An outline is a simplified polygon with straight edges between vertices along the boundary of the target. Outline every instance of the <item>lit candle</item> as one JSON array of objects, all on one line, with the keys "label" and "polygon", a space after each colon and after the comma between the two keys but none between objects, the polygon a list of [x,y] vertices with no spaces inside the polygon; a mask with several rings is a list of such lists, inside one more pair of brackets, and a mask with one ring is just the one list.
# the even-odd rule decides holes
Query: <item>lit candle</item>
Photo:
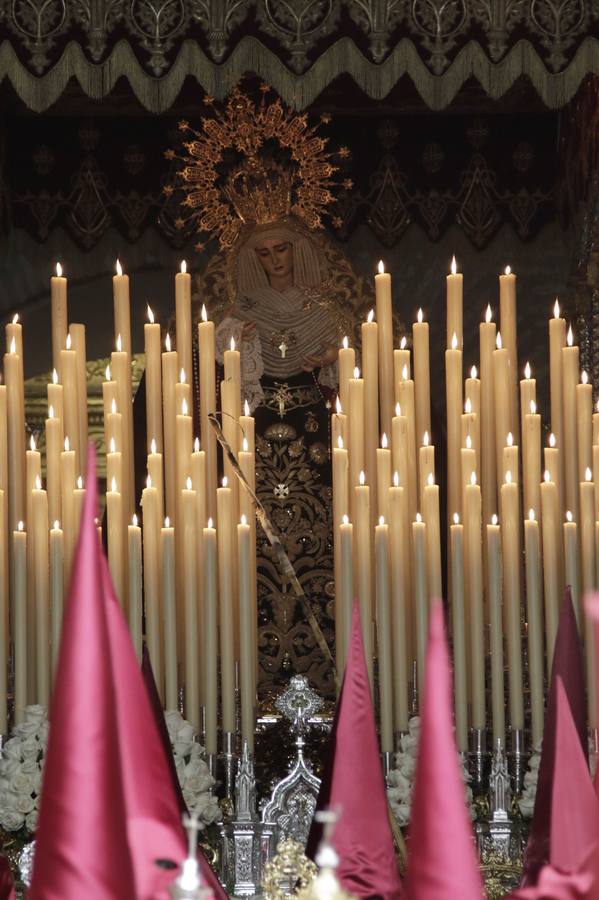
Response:
[{"label": "lit candle", "polygon": [[185,398],[177,412],[176,421],[176,491],[178,492],[185,488],[186,481],[190,473],[191,456],[193,443],[193,423]]},{"label": "lit candle", "polygon": [[349,624],[345,621],[344,617],[347,611],[342,599],[347,575],[343,573],[341,558],[341,523],[344,516],[349,516],[349,492],[348,469],[349,465],[348,452],[344,445],[343,439],[338,437],[338,446],[334,446],[332,451],[333,505],[332,513],[333,517],[334,560],[336,595],[336,605],[335,626],[338,672],[342,674],[345,657],[345,633],[351,622],[351,603],[349,608],[350,618]]},{"label": "lit candle", "polygon": [[162,655],[161,624],[160,554],[160,521],[158,517],[158,501],[156,488],[152,486],[152,478],[148,477],[146,486],[142,493],[143,533],[143,572],[146,630],[146,641],[156,684],[160,697],[164,698]]},{"label": "lit candle", "polygon": [[511,472],[507,472],[505,481],[501,488],[502,543],[503,567],[504,603],[508,662],[510,722],[512,730],[521,730],[524,726],[523,693],[520,612],[521,595],[520,586],[520,522],[518,485],[512,478]]},{"label": "lit candle", "polygon": [[483,516],[484,521],[488,522],[491,516],[497,508],[497,483],[494,394],[494,369],[493,356],[496,345],[496,327],[492,320],[491,306],[487,306],[484,321],[479,326],[481,377],[481,397],[480,426],[481,434],[485,436],[481,444],[481,473]]},{"label": "lit candle", "polygon": [[451,605],[454,681],[454,699],[456,738],[459,751],[466,753],[468,749],[468,698],[466,665],[467,653],[465,631],[464,589],[463,525],[459,521],[459,516],[455,513],[450,528],[451,570],[452,585],[451,594]]},{"label": "lit candle", "polygon": [[233,537],[232,494],[225,477],[221,488],[217,488],[218,533],[219,605],[221,678],[222,728],[225,733],[235,733],[235,728],[235,629],[233,567]]},{"label": "lit candle", "polygon": [[528,664],[530,693],[532,742],[535,747],[542,736],[544,715],[543,672],[543,634],[541,596],[541,562],[539,529],[534,510],[530,508],[528,517],[524,523],[526,576],[527,633],[528,641]]},{"label": "lit candle", "polygon": [[144,326],[145,371],[147,448],[149,453],[151,440],[155,440],[158,451],[162,453],[163,445],[162,408],[162,380],[160,338],[160,325],[154,321],[154,315],[149,305],[147,306],[148,322]]},{"label": "lit candle", "polygon": [[116,350],[111,353],[111,369],[117,385],[116,398],[119,412],[123,415],[123,433],[121,450],[123,455],[123,482],[121,491],[123,498],[123,509],[127,519],[134,513],[134,487],[135,483],[134,462],[133,407],[132,401],[131,360],[130,354],[122,349],[122,338],[117,335]]},{"label": "lit candle", "polygon": [[16,353],[16,344],[13,339],[8,353],[4,354],[4,377],[6,385],[6,400],[8,435],[8,483],[10,487],[8,494],[10,528],[15,531],[18,521],[24,520],[26,507],[25,496],[25,438],[24,393],[22,360]]},{"label": "lit candle", "polygon": [[34,627],[36,654],[36,702],[47,706],[50,694],[50,644],[48,637],[50,633],[49,610],[49,558],[48,535],[48,503],[46,491],[42,489],[41,480],[38,475],[32,494],[32,529],[33,557],[34,601],[35,618]]},{"label": "lit candle", "polygon": [[175,519],[176,499],[176,421],[177,411],[175,397],[175,387],[178,377],[178,359],[177,352],[171,349],[170,337],[167,333],[165,341],[165,350],[162,354],[162,386],[164,442],[165,486],[165,508],[171,520]]},{"label": "lit candle", "polygon": [[394,748],[393,735],[392,651],[391,644],[391,622],[389,588],[389,528],[382,515],[375,530],[376,589],[378,672],[380,723],[381,733],[381,752],[392,753]]},{"label": "lit candle", "polygon": [[471,475],[474,472],[478,480],[478,472],[476,451],[473,449],[471,437],[468,434],[465,439],[465,446],[461,448],[460,452],[461,472],[461,491],[462,507],[464,506],[465,492],[466,486],[470,483]]},{"label": "lit candle", "polygon": [[[243,413],[239,419],[239,423],[241,431],[242,439],[245,438],[248,444],[248,450],[253,454],[255,450],[255,419],[250,413],[250,408],[247,399],[245,399],[243,407]],[[345,426],[343,426],[342,435],[345,440]],[[337,409],[337,413],[341,413],[341,410]],[[347,418],[346,416],[342,416],[343,420]]]},{"label": "lit candle", "polygon": [[[48,407],[52,406],[54,411],[54,415],[61,423],[61,429],[63,428],[64,411],[63,398],[63,386],[59,383],[57,370],[53,368],[52,377],[52,381],[48,383],[47,388]],[[61,446],[64,439],[64,432],[61,431]]]},{"label": "lit candle", "polygon": [[86,491],[83,485],[83,480],[82,476],[78,476],[76,483],[76,487],[73,492],[75,512],[75,528],[77,536],[79,535],[80,524]]},{"label": "lit candle", "polygon": [[578,442],[576,388],[579,375],[579,348],[573,344],[573,334],[570,326],[567,336],[567,345],[562,350],[563,448],[562,461],[564,473],[565,501],[567,508],[571,510],[576,522],[578,519],[579,500],[578,493],[579,478],[578,471]]},{"label": "lit candle", "polygon": [[[198,649],[199,633],[198,608],[198,582],[201,575],[201,561],[198,557],[196,518],[196,492],[189,477],[185,487],[181,492],[181,513],[182,559],[183,566],[182,579],[184,622],[185,716],[199,731],[200,725],[200,694]],[[172,644],[172,650],[176,655],[176,630]]]},{"label": "lit candle", "polygon": [[[162,587],[164,650],[165,704],[167,710],[177,710],[179,705],[177,667],[177,614],[176,591],[175,562],[175,531],[167,516],[160,533],[160,548],[162,568]],[[185,717],[195,725],[199,718],[199,709],[194,717],[193,710],[189,710],[187,680],[185,686]]]},{"label": "lit candle", "polygon": [[400,402],[399,391],[399,386],[403,380],[407,380],[411,378],[411,373],[410,352],[407,348],[407,340],[405,336],[402,336],[399,349],[394,349],[394,396],[396,402]]},{"label": "lit candle", "polygon": [[556,435],[558,447],[564,447],[563,438],[564,434],[563,427],[563,394],[562,371],[562,349],[566,344],[566,321],[561,317],[559,303],[556,298],[554,309],[554,315],[549,321],[549,347],[550,381],[551,421],[552,432]]},{"label": "lit candle", "polygon": [[487,537],[487,549],[489,596],[491,683],[493,738],[495,747],[499,739],[504,747],[505,745],[504,655],[503,642],[502,594],[501,549],[501,533],[495,513],[490,523],[486,525]]},{"label": "lit candle", "polygon": [[412,333],[413,337],[414,372],[416,419],[416,435],[421,435],[425,432],[431,432],[430,378],[429,343],[429,324],[423,320],[423,311],[419,309],[417,315],[417,322],[413,323]]},{"label": "lit candle", "polygon": [[361,472],[359,478],[359,484],[353,487],[355,511],[354,523],[355,549],[354,583],[360,607],[360,614],[365,656],[368,670],[371,688],[373,687],[372,670],[372,617],[373,613],[372,598],[372,546],[370,522],[371,518],[370,503],[370,487],[365,482],[365,473]]},{"label": "lit candle", "polygon": [[459,348],[458,332],[454,332],[451,341],[451,349],[445,350],[446,394],[447,418],[447,483],[448,507],[461,513],[461,506],[460,485],[455,473],[459,472],[460,460],[461,426],[461,416],[463,405],[462,376],[462,352]]},{"label": "lit candle", "polygon": [[422,438],[422,444],[419,449],[419,484],[420,488],[419,499],[419,504],[422,509],[424,494],[424,488],[428,481],[430,475],[435,481],[435,450],[430,441],[429,431],[425,431]]},{"label": "lit candle", "polygon": [[355,367],[355,350],[349,346],[349,340],[347,336],[344,336],[341,347],[338,353],[339,391],[339,395],[341,406],[344,410],[349,409],[349,381],[353,374]]},{"label": "lit candle", "polygon": [[424,682],[428,617],[428,603],[426,557],[426,523],[422,521],[421,515],[417,512],[416,520],[412,522],[413,572],[413,588],[416,646],[418,693],[422,697]]},{"label": "lit candle", "polygon": [[250,527],[244,515],[237,527],[238,566],[239,570],[239,612],[240,634],[245,638],[240,641],[240,688],[241,732],[242,742],[247,742],[249,752],[254,753],[255,706],[256,697],[255,682],[255,662],[253,654],[253,641],[244,639],[251,634],[254,628],[252,611],[253,605],[251,583],[255,564],[252,558]]},{"label": "lit candle", "polygon": [[[378,360],[378,325],[373,319],[375,314],[371,310],[366,321],[361,326],[364,391],[364,431],[365,453],[365,468],[369,484],[373,492],[373,501],[377,494],[376,456],[377,436],[381,433],[379,429],[379,383]],[[374,525],[374,505],[371,511],[372,523]]]},{"label": "lit candle", "polygon": [[63,387],[64,421],[64,431],[69,437],[72,449],[75,454],[77,469],[81,469],[81,455],[79,417],[78,384],[77,371],[77,355],[72,346],[71,334],[67,334],[65,348],[61,350],[61,366],[60,370]]},{"label": "lit candle", "polygon": [[164,486],[163,463],[163,454],[157,452],[156,441],[152,438],[150,444],[150,452],[147,458],[147,470],[150,477],[152,486],[156,489],[157,495],[157,508],[158,522],[162,522],[165,517],[164,512]]},{"label": "lit candle", "polygon": [[76,514],[74,496],[74,492],[76,485],[76,465],[75,452],[70,449],[69,437],[65,436],[64,449],[60,455],[61,510],[64,535],[64,582],[68,589],[70,582],[71,569],[77,535],[76,530]]},{"label": "lit candle", "polygon": [[191,275],[187,271],[186,261],[182,260],[180,268],[180,272],[175,275],[176,329],[176,342],[179,364],[186,372],[192,373],[192,324],[191,301]]},{"label": "lit candle", "polygon": [[411,648],[411,631],[412,621],[410,600],[411,596],[411,531],[406,492],[399,482],[399,474],[395,471],[389,492],[391,579],[391,599],[394,688],[394,702],[395,732],[408,731],[409,708],[408,699],[409,661],[412,657]]},{"label": "lit candle", "polygon": [[563,525],[565,576],[565,584],[570,586],[573,604],[578,624],[580,630],[580,585],[579,562],[578,534],[577,523],[574,521],[572,512],[568,509],[566,512],[566,519]]},{"label": "lit candle", "polygon": [[105,370],[105,380],[102,384],[103,405],[103,409],[105,429],[105,437],[106,445],[108,445],[106,438],[106,427],[109,414],[117,411],[117,384],[113,379],[109,363]]},{"label": "lit candle", "polygon": [[377,470],[377,507],[378,517],[383,516],[387,522],[389,518],[388,507],[388,491],[391,484],[391,473],[392,461],[386,433],[383,433],[381,440],[381,446],[376,450]]},{"label": "lit candle", "polygon": [[216,447],[216,438],[208,417],[216,412],[216,381],[215,358],[214,323],[208,320],[204,304],[201,311],[201,320],[198,325],[199,364],[200,376],[199,381],[200,403],[200,433],[202,446],[206,454],[207,488],[207,507],[211,518],[215,520],[216,512],[217,464]]},{"label": "lit candle", "polygon": [[501,484],[504,478],[503,461],[503,450],[508,432],[512,431],[510,424],[511,420],[510,407],[510,385],[509,354],[507,348],[503,347],[502,335],[498,331],[496,341],[496,348],[493,354],[493,376],[495,423],[497,476],[497,485]]},{"label": "lit candle", "polygon": [[23,360],[23,350],[22,327],[18,314],[15,314],[11,322],[8,322],[5,327],[6,345],[7,352],[9,352],[14,339],[15,350],[16,354]]},{"label": "lit candle", "polygon": [[584,481],[586,469],[592,466],[592,386],[588,381],[587,373],[583,370],[581,374],[581,381],[576,387],[576,404],[578,436],[578,481]]},{"label": "lit candle", "polygon": [[378,364],[380,395],[381,427],[383,431],[390,433],[392,415],[394,406],[393,387],[393,327],[391,281],[391,275],[385,272],[382,261],[380,261],[375,279],[376,309],[376,317],[378,325]]},{"label": "lit candle", "polygon": [[60,482],[60,456],[62,441],[62,429],[60,420],[55,417],[53,407],[50,405],[45,423],[46,445],[46,474],[49,510],[49,521],[52,522],[60,519],[61,511]]},{"label": "lit candle", "polygon": [[129,584],[128,588],[129,606],[129,624],[131,639],[138,659],[141,663],[142,651],[142,623],[143,609],[142,586],[142,548],[141,531],[136,514],[133,514],[131,523],[128,527],[128,574]]},{"label": "lit candle", "polygon": [[564,505],[562,481],[562,474],[563,468],[561,464],[561,451],[556,445],[556,439],[554,434],[550,433],[548,441],[548,446],[544,448],[544,467],[550,474],[550,479],[556,483],[558,499],[558,507],[561,519],[564,512]]},{"label": "lit candle", "polygon": [[499,276],[500,309],[500,328],[503,340],[503,344],[507,351],[509,362],[508,368],[509,374],[509,384],[508,389],[510,413],[510,427],[517,439],[519,428],[517,412],[518,407],[517,398],[517,375],[518,369],[517,336],[516,289],[516,276],[507,265],[504,274]]},{"label": "lit candle", "polygon": [[541,419],[536,410],[536,402],[531,399],[528,413],[523,414],[522,425],[523,465],[523,475],[524,503],[526,508],[540,510],[541,454]]},{"label": "lit candle", "polygon": [[470,370],[470,377],[465,380],[465,410],[469,402],[471,413],[476,416],[480,416],[481,402],[480,398],[481,394],[481,383],[478,374],[477,366],[473,365]]},{"label": "lit candle", "polygon": [[59,520],[55,520],[49,534],[50,574],[50,621],[51,659],[52,673],[55,673],[60,645],[63,612],[64,576],[64,536]]},{"label": "lit candle", "polygon": [[223,355],[224,371],[224,380],[232,385],[233,389],[231,395],[234,405],[230,413],[238,420],[241,413],[241,373],[240,375],[241,356],[240,352],[236,348],[234,339],[231,337],[230,349],[226,350]]},{"label": "lit candle", "polygon": [[[480,414],[473,412],[472,403],[469,396],[465,398],[464,411],[461,416],[461,446],[465,446],[467,438],[470,442],[470,445],[474,451],[475,457],[475,468],[478,478],[480,465]],[[467,382],[473,380],[467,378]]]},{"label": "lit candle", "polygon": [[530,409],[532,403],[536,403],[536,379],[531,377],[531,370],[530,363],[526,362],[524,369],[524,378],[520,380],[520,395],[521,425],[524,429],[524,418]]},{"label": "lit candle", "polygon": [[353,527],[347,515],[343,515],[338,531],[339,539],[339,559],[339,587],[336,594],[336,623],[343,624],[343,631],[339,626],[336,630],[336,666],[339,680],[342,680],[345,664],[350,633],[353,597]]},{"label": "lit candle", "polygon": [[[595,549],[595,515],[594,502],[595,488],[591,469],[587,467],[584,476],[584,480],[580,484],[580,540],[581,584],[583,596],[596,588]],[[596,687],[594,625],[590,616],[584,616],[584,623],[585,665],[586,672],[588,723],[590,728],[595,728],[597,724],[596,699]]]},{"label": "lit candle", "polygon": [[443,593],[442,586],[441,563],[439,506],[439,486],[434,483],[434,477],[429,475],[423,493],[423,518],[427,527],[427,581],[430,600],[442,599]]},{"label": "lit candle", "polygon": [[508,432],[506,439],[506,443],[502,451],[503,459],[503,478],[505,481],[505,475],[507,471],[511,471],[514,482],[519,480],[519,447],[515,445],[512,432]]},{"label": "lit candle", "polygon": [[212,519],[208,519],[208,525],[203,530],[202,538],[203,558],[203,612],[202,653],[205,708],[205,736],[204,741],[206,752],[210,757],[217,754],[217,650],[218,646],[217,605],[217,548],[216,531],[213,526]]},{"label": "lit candle", "polygon": [[114,338],[116,343],[117,335],[121,336],[122,347],[123,351],[132,354],[131,330],[130,301],[129,292],[129,276],[123,273],[122,267],[120,262],[117,258],[116,265],[116,273],[112,278],[113,290],[114,320]]},{"label": "lit candle", "polygon": [[470,625],[470,657],[472,669],[471,684],[472,712],[472,726],[476,729],[485,729],[485,688],[484,684],[485,644],[483,602],[482,557],[482,506],[480,486],[476,483],[476,474],[472,472],[470,482],[466,485],[464,511],[466,591],[468,606],[468,617]]},{"label": "lit candle", "polygon": [[544,479],[540,486],[543,559],[546,646],[547,650],[547,676],[550,677],[563,585],[563,541],[560,527],[561,513],[559,508],[557,487],[551,476],[550,470],[545,470]]},{"label": "lit candle", "polygon": [[6,527],[6,494],[4,489],[0,489],[0,733],[4,735],[8,732],[7,723],[8,668],[10,635],[9,630],[8,551],[7,540],[8,535]]},{"label": "lit candle", "polygon": [[60,372],[61,360],[61,352],[65,346],[68,329],[67,300],[67,279],[63,275],[62,266],[57,262],[56,269],[56,275],[51,277],[51,320],[53,367]]},{"label": "lit candle", "polygon": [[360,370],[356,367],[352,377],[349,381],[349,450],[350,484],[352,488],[359,483],[359,473],[364,470],[365,460],[364,433],[364,382],[360,375]]},{"label": "lit candle", "polygon": [[110,571],[116,595],[122,608],[124,608],[125,594],[125,566],[123,552],[124,545],[123,524],[123,501],[121,492],[117,488],[116,478],[112,478],[110,489],[106,494],[108,553]]},{"label": "lit candle", "polygon": [[398,392],[400,408],[402,413],[405,417],[405,422],[407,431],[406,438],[407,465],[406,480],[403,479],[404,474],[401,466],[399,470],[402,483],[408,487],[410,516],[418,506],[418,477],[417,454],[415,424],[414,383],[412,379],[408,378],[408,371],[404,368]]},{"label": "lit candle", "polygon": [[453,348],[453,336],[456,335],[456,342],[455,348],[461,350],[463,345],[463,275],[457,272],[457,264],[454,256],[451,263],[451,269],[450,273],[446,278],[446,348]]},{"label": "lit candle", "polygon": [[343,414],[340,398],[338,395],[335,404],[335,412],[332,416],[331,421],[331,442],[333,447],[338,445],[338,439],[341,438],[344,442],[348,440],[347,427],[347,415]]},{"label": "lit candle", "polygon": [[[206,490],[206,455],[204,451],[200,449],[199,439],[195,437],[193,448],[191,455],[191,463],[190,467],[191,479],[196,492],[196,524],[198,537],[201,541],[201,531],[203,523],[207,521]],[[242,471],[249,468],[247,460],[242,459],[243,450],[239,453],[239,461]],[[254,460],[254,453],[247,453],[249,460],[253,468]],[[244,489],[243,494],[247,497],[247,493]]]},{"label": "lit candle", "polygon": [[87,394],[86,342],[84,324],[71,324],[70,329],[70,334],[72,341],[72,347],[76,354],[77,401],[78,405],[79,443],[81,450],[80,469],[85,474],[87,455],[88,433]]},{"label": "lit candle", "polygon": [[19,724],[23,721],[25,708],[27,704],[27,670],[28,666],[27,617],[27,534],[24,529],[24,523],[19,521],[14,531],[12,544],[14,597],[12,608],[14,612],[14,715],[15,723]]}]

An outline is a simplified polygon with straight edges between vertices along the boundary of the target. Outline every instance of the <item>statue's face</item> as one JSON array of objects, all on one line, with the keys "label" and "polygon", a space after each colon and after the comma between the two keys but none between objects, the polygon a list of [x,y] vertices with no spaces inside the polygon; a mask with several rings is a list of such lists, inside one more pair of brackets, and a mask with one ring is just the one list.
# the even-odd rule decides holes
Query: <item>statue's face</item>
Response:
[{"label": "statue's face", "polygon": [[256,254],[270,281],[274,278],[276,280],[284,279],[292,275],[293,269],[293,248],[290,242],[265,237],[255,248]]}]

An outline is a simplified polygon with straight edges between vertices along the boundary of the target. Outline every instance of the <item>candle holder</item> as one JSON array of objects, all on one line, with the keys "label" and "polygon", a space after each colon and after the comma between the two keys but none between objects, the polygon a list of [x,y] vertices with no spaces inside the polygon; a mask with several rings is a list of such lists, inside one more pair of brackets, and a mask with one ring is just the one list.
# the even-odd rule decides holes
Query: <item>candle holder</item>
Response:
[{"label": "candle holder", "polygon": [[417,662],[415,659],[413,662],[412,689],[411,698],[411,708],[410,715],[414,716],[418,715],[418,683]]},{"label": "candle holder", "polygon": [[232,805],[234,798],[234,779],[235,757],[235,741],[236,735],[232,732],[223,732],[223,746],[222,759],[224,770],[225,797]]},{"label": "candle holder", "polygon": [[522,729],[513,729],[511,733],[511,750],[513,789],[514,794],[520,794],[522,790],[524,769],[524,735]]},{"label": "candle holder", "polygon": [[389,773],[393,767],[393,753],[386,751],[381,753],[382,766],[383,770],[383,775],[386,780]]},{"label": "candle holder", "polygon": [[242,753],[239,759],[235,782],[235,812],[233,817],[221,826],[222,851],[221,864],[221,880],[230,887],[230,895],[234,897],[254,896],[259,890],[262,878],[263,860],[266,860],[272,851],[270,844],[270,833],[262,834],[265,830],[259,819],[256,804],[256,782],[252,756],[249,752],[247,742],[244,742]]},{"label": "candle holder", "polygon": [[471,765],[470,767],[473,772],[474,788],[475,793],[482,793],[484,786],[486,749],[486,730],[474,728],[470,730],[470,753]]}]

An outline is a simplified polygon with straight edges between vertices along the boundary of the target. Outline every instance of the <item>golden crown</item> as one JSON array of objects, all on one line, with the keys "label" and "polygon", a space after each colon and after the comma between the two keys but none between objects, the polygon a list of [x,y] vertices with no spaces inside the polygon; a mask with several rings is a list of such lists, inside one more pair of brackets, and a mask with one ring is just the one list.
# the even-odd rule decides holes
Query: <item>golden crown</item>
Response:
[{"label": "golden crown", "polygon": [[[236,88],[221,111],[216,110],[212,97],[203,101],[212,108],[214,115],[201,119],[201,130],[196,131],[185,121],[179,123],[180,130],[193,138],[183,144],[186,154],[178,157],[182,164],[177,174],[185,197],[182,204],[199,229],[218,237],[221,248],[228,249],[234,244],[244,226],[266,224],[294,216],[311,229],[322,228],[322,216],[335,199],[331,190],[335,184],[332,177],[338,169],[331,160],[336,156],[343,158],[350,154],[345,147],[335,153],[326,150],[327,139],[317,136],[317,126],[309,127],[307,117],[284,107],[278,98],[270,103],[266,102],[267,86],[261,86],[262,98],[258,104]],[[165,155],[171,160],[178,156],[170,149]],[[185,226],[185,218],[178,219],[179,228]],[[342,183],[348,190],[352,183],[347,180]],[[321,116],[321,122],[328,123],[329,116]],[[339,227],[341,221],[334,218],[333,223]],[[173,187],[167,186],[167,192],[172,193]]]}]

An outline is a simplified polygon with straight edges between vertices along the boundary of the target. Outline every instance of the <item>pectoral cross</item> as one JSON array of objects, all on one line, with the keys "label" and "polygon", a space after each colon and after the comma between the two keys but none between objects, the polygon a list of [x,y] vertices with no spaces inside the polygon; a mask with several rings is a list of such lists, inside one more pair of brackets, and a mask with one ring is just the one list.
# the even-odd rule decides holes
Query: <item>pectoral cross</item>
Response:
[{"label": "pectoral cross", "polygon": [[278,348],[279,349],[281,353],[281,357],[284,359],[286,356],[287,344],[285,343],[285,339],[283,338]]}]

